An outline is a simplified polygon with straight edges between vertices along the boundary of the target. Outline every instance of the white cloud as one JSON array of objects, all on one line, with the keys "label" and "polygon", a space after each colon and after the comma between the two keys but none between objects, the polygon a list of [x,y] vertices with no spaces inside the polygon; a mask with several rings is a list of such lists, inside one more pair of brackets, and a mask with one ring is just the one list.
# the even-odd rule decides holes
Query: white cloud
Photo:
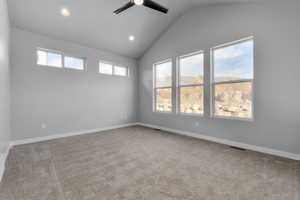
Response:
[{"label": "white cloud", "polygon": [[218,59],[228,59],[238,57],[243,55],[245,53],[241,50],[243,49],[239,49],[228,47],[230,48],[225,48],[216,50],[215,53],[215,58]]}]

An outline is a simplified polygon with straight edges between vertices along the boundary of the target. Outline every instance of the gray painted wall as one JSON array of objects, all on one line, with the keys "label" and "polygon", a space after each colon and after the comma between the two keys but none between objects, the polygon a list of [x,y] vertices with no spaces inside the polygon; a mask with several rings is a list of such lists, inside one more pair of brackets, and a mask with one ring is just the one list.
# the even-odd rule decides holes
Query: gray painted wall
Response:
[{"label": "gray painted wall", "polygon": [[[140,100],[139,117],[141,122],[176,129],[188,131],[258,146],[266,147],[298,154],[300,153],[300,121],[299,117],[300,109],[300,89],[300,68],[299,64],[300,46],[300,28],[299,24],[300,14],[300,2],[295,0],[276,1],[261,3],[206,6],[194,9],[184,15],[176,22],[170,28],[152,47],[141,59],[139,65],[139,91]],[[152,112],[152,64],[158,61],[199,50],[205,50],[205,74],[209,76],[209,51],[211,47],[224,43],[237,40],[249,36],[255,36],[255,89],[254,110],[255,118],[253,122],[224,119],[211,119],[207,112],[204,117],[191,117],[172,114],[160,114]],[[205,93],[206,97],[206,111],[209,111],[209,87],[206,87]],[[197,121],[200,126],[195,126]],[[205,83],[209,85],[209,79]]]},{"label": "gray painted wall", "polygon": [[[133,122],[137,122],[136,109],[138,102],[137,75],[137,65],[136,60],[130,59],[110,53],[47,37],[22,30],[16,28],[12,28],[12,49],[11,53],[12,81],[12,139],[17,140],[21,139],[39,137],[100,128]],[[38,66],[36,64],[36,47],[59,50],[74,56],[83,56],[87,58],[87,72]],[[98,63],[100,59],[114,62],[126,66],[130,67],[130,78],[116,76],[102,75],[98,73]],[[42,128],[42,124],[46,124],[46,128]]]},{"label": "gray painted wall", "polygon": [[0,154],[5,152],[8,146],[10,138],[10,79],[9,58],[9,22],[7,8],[7,0],[0,0]]}]

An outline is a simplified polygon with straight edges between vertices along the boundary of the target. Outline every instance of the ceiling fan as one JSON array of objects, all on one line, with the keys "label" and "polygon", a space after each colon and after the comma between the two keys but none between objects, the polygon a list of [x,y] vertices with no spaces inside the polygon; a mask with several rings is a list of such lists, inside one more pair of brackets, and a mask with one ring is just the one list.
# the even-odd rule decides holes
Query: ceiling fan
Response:
[{"label": "ceiling fan", "polygon": [[122,7],[114,11],[114,14],[118,14],[136,5],[139,6],[143,5],[144,6],[158,11],[166,14],[168,13],[168,9],[161,5],[151,0],[130,0],[130,2],[129,2]]}]

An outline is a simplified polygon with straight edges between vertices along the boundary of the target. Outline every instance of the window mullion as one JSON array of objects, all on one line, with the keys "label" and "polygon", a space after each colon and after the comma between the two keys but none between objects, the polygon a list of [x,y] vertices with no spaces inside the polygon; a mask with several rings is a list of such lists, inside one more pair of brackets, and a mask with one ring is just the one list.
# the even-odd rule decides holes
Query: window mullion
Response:
[{"label": "window mullion", "polygon": [[178,87],[182,88],[191,87],[197,87],[204,86],[204,84],[192,84],[188,85],[179,85]]},{"label": "window mullion", "polygon": [[48,52],[46,52],[46,66],[49,66],[48,61]]},{"label": "window mullion", "polygon": [[62,60],[61,59],[62,68],[65,68],[65,54],[61,54],[61,58]]},{"label": "window mullion", "polygon": [[155,89],[168,89],[173,87],[171,86],[167,86],[163,87],[155,87]]},{"label": "window mullion", "polygon": [[254,80],[252,79],[241,79],[237,80],[225,81],[216,82],[212,83],[215,85],[222,84],[229,84],[240,83],[247,82],[251,82]]}]

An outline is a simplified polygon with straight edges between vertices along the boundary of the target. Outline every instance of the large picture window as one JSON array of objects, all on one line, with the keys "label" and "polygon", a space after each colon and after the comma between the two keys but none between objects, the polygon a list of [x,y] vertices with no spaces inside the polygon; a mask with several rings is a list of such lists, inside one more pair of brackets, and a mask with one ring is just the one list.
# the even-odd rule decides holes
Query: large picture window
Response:
[{"label": "large picture window", "polygon": [[202,51],[195,53],[179,57],[178,60],[178,97],[179,95],[178,102],[179,113],[192,114],[198,114],[203,115],[204,113],[203,103],[204,89],[204,80],[203,76],[204,66],[204,56]]},{"label": "large picture window", "polygon": [[159,112],[172,112],[172,63],[171,59],[166,61],[155,64],[154,65],[154,105],[153,107],[154,111]]},{"label": "large picture window", "polygon": [[253,64],[253,38],[248,38],[246,39],[216,47],[212,49],[212,74],[213,72],[212,81],[212,107],[214,116],[249,119],[253,119]]}]

